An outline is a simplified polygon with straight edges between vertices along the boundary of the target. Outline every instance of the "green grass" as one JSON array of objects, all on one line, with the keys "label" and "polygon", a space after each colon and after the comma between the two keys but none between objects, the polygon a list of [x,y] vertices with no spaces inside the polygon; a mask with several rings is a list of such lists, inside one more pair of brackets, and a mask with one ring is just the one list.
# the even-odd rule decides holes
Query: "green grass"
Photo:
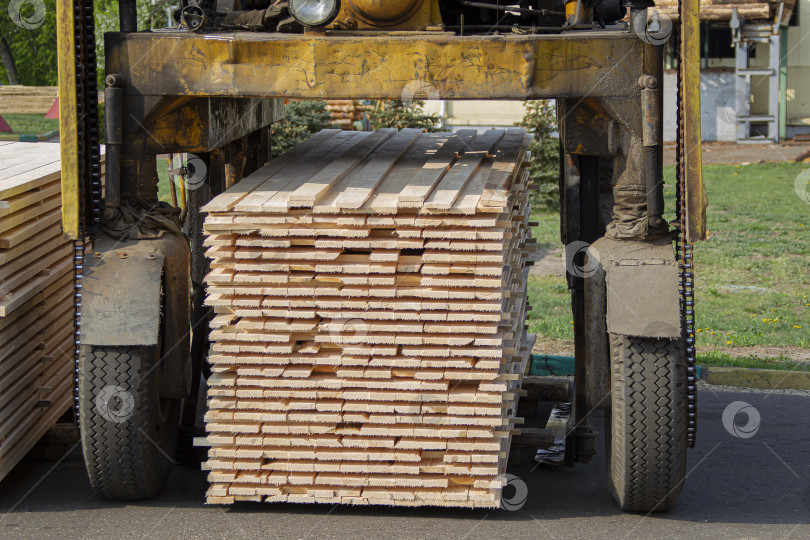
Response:
[{"label": "green grass", "polygon": [[[168,171],[168,159],[164,157],[165,158],[158,158],[156,161],[157,170],[159,179],[158,184],[158,196],[159,200],[172,203]],[[179,198],[179,187],[178,190],[177,188]],[[176,159],[174,163],[178,163]]]},{"label": "green grass", "polygon": [[719,351],[709,351],[707,352],[698,354],[698,364],[705,365],[723,367],[737,367],[763,369],[775,369],[797,371],[810,371],[810,366],[809,362],[794,361],[788,357],[784,356],[780,356],[772,358],[764,358],[756,356],[740,357],[734,357],[726,353]]},{"label": "green grass", "polygon": [[3,114],[3,118],[7,121],[15,134],[40,135],[55,130],[59,129],[59,121],[56,119],[45,119],[44,115],[32,114]]},{"label": "green grass", "polygon": [[540,276],[530,276],[528,280],[528,292],[529,302],[532,307],[531,311],[527,314],[527,322],[529,326],[529,332],[547,339],[558,341],[573,341],[573,328],[571,310],[570,295],[564,278],[550,275]]},{"label": "green grass", "polygon": [[[777,346],[810,348],[810,206],[799,199],[794,190],[795,177],[808,165],[789,163],[741,165],[707,165],[704,169],[709,204],[707,217],[711,238],[695,245],[696,319],[698,349],[728,350],[753,346]],[[573,339],[568,294],[563,276],[529,276],[529,297],[533,308],[529,315],[529,327],[545,339],[569,341]],[[538,211],[532,217],[540,224],[533,230],[541,247],[559,246],[559,214],[555,211]],[[666,167],[665,172],[665,193],[670,220],[674,217],[674,167]]]}]

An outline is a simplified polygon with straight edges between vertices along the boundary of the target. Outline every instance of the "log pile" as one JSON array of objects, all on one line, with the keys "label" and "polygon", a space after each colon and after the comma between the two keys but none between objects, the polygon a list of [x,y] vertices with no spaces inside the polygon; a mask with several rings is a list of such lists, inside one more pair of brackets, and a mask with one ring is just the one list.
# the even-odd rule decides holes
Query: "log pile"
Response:
[{"label": "log pile", "polygon": [[41,143],[0,142],[0,278],[0,478],[6,475],[25,454],[71,405],[73,388],[73,283],[72,244],[62,237],[60,222],[61,216],[60,155],[59,144]]},{"label": "log pile", "polygon": [[206,417],[210,504],[243,500],[361,504],[498,507],[515,416],[520,384],[535,336],[525,333],[527,255],[534,247],[528,230],[527,169],[529,135],[518,129],[425,134],[413,129],[372,132],[323,131],[234,186],[205,206],[208,254],[211,259],[207,302],[213,309],[211,366]]},{"label": "log pile", "polygon": [[363,100],[328,100],[326,103],[326,108],[331,117],[331,123],[334,127],[346,130],[354,130],[354,122],[361,120],[368,106],[363,104]]},{"label": "log pile", "polygon": [[[779,14],[779,6],[781,2],[777,0],[761,1],[754,2],[746,0],[700,0],[700,21],[731,21],[733,8],[737,9],[739,16],[748,22],[775,22]],[[655,7],[650,9],[665,15],[674,21],[678,21],[678,0],[656,0]],[[784,2],[782,18],[786,25],[796,0],[789,0]]]}]

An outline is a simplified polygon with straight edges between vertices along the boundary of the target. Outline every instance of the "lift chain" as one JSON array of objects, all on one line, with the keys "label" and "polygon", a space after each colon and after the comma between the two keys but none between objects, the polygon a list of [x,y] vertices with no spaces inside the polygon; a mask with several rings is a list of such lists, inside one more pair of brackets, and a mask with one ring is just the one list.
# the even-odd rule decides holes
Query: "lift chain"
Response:
[{"label": "lift chain", "polygon": [[[676,219],[678,232],[676,247],[679,263],[679,283],[681,322],[687,368],[687,405],[688,409],[687,442],[690,448],[695,446],[697,422],[697,381],[695,336],[694,321],[695,321],[693,252],[692,245],[687,238],[686,221],[687,208],[686,197],[686,187],[684,165],[685,145],[683,133],[685,121],[683,117],[685,109],[683,102],[684,93],[682,72],[686,67],[681,57],[683,34],[679,29],[676,42],[678,63],[677,76],[677,100],[678,104],[676,154]],[[681,1],[678,5],[679,21],[681,13]]]},{"label": "lift chain", "polygon": [[97,80],[93,0],[73,0],[74,41],[75,47],[74,53],[76,81],[76,135],[78,155],[78,187],[80,194],[81,215],[83,219],[81,226],[81,239],[74,241],[73,249],[74,271],[74,338],[73,342],[74,370],[74,410],[77,426],[79,422],[79,368],[81,325],[82,282],[84,265],[84,257],[88,244],[88,228],[99,221],[101,209],[101,179],[99,141]]}]

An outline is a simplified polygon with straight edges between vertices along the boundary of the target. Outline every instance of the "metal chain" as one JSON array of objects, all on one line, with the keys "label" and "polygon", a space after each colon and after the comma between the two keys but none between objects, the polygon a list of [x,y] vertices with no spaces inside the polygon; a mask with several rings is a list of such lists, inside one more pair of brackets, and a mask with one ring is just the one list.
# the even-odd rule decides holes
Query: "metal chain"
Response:
[{"label": "metal chain", "polygon": [[[78,157],[78,183],[81,221],[80,226],[80,239],[74,241],[73,248],[74,274],[74,338],[73,342],[74,370],[74,412],[77,427],[79,423],[79,363],[80,351],[82,284],[85,254],[88,242],[85,215],[91,214],[90,224],[99,222],[101,209],[101,180],[98,117],[98,103],[94,20],[92,0],[73,0],[74,30],[77,121],[76,130]],[[89,184],[89,194],[80,190]]]},{"label": "metal chain", "polygon": [[[676,43],[678,63],[677,76],[677,94],[678,112],[676,120],[677,129],[676,154],[676,207],[678,227],[676,246],[679,262],[679,285],[681,321],[687,368],[687,404],[688,412],[687,435],[687,444],[691,447],[695,447],[697,422],[697,380],[695,339],[693,250],[686,233],[686,188],[684,178],[684,163],[683,159],[685,148],[683,133],[684,126],[683,85],[682,71],[685,67],[680,54],[682,50],[682,35],[679,31]],[[681,13],[681,1],[678,5],[679,21]]]}]

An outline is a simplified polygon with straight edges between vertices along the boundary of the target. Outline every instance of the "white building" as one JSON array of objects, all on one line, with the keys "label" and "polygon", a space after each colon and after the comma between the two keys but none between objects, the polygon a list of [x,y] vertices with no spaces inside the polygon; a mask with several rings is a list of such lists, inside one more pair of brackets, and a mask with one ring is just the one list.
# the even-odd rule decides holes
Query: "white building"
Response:
[{"label": "white building", "polygon": [[[719,8],[717,3],[701,5],[701,102],[703,140],[708,141],[762,141],[792,138],[797,134],[810,132],[810,0],[774,0],[766,4],[749,0],[725,0]],[[512,126],[522,118],[524,111],[522,101],[428,101],[425,108],[427,112],[439,114],[451,129]],[[675,140],[675,70],[668,69],[664,79],[664,104],[665,140]],[[747,13],[746,9],[764,9],[768,16],[752,21],[743,20],[735,6]],[[659,0],[662,12],[666,14],[675,0]]]}]

